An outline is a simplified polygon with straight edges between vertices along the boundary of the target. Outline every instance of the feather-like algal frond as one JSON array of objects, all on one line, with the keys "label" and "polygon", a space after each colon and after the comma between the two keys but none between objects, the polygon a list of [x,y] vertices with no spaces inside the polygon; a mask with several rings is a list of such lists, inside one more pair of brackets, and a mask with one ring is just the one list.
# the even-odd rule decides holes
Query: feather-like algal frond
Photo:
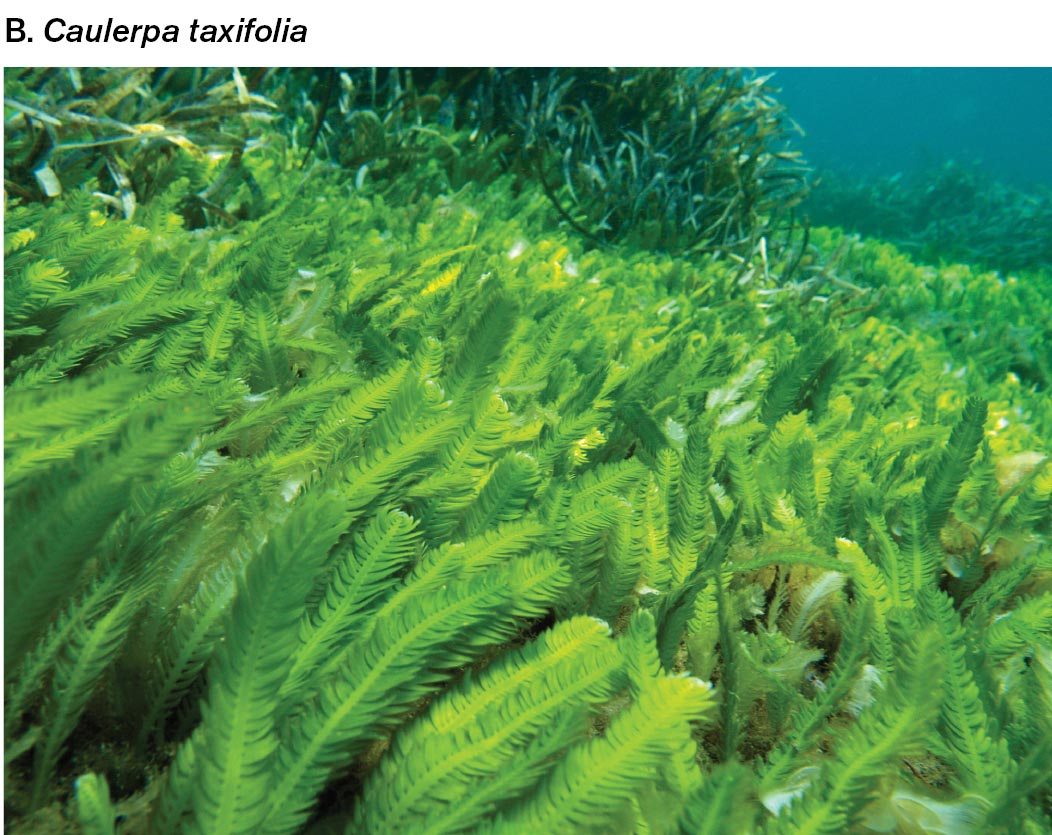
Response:
[{"label": "feather-like algal frond", "polygon": [[600,562],[595,593],[589,607],[589,613],[614,623],[629,602],[643,572],[647,530],[643,517],[641,496],[645,488],[641,487],[637,492],[630,513],[626,513],[621,521],[610,529],[605,538],[605,553]]},{"label": "feather-like algal frond", "polygon": [[996,725],[987,714],[969,663],[967,640],[958,615],[949,598],[938,589],[926,588],[917,596],[923,612],[938,627],[945,670],[942,680],[944,695],[939,724],[943,731],[942,738],[948,749],[950,758],[967,790],[983,797],[992,806],[999,804],[1012,771],[1011,763],[1006,744]]},{"label": "feather-like algal frond", "polygon": [[117,554],[117,559],[146,556],[117,546],[122,533],[114,526],[135,509],[130,506],[136,483],[157,477],[157,470],[186,445],[195,426],[200,426],[200,412],[188,403],[183,409],[148,407],[134,412],[110,450],[100,450],[84,459],[93,465],[83,468],[73,463],[56,465],[56,469],[33,481],[33,490],[14,491],[7,507],[10,512],[5,550],[5,602],[8,614],[5,623],[5,662],[15,665],[44,629],[67,595],[70,577],[77,577],[87,559],[94,553],[107,557]]},{"label": "feather-like algal frond", "polygon": [[719,765],[704,777],[701,787],[692,794],[683,810],[680,822],[681,830],[692,835],[742,835],[754,831],[756,808],[748,801],[753,792],[754,777],[750,769],[740,762],[732,761]]},{"label": "feather-like algal frond", "polygon": [[89,773],[75,779],[74,788],[78,818],[84,835],[113,835],[115,816],[111,802],[108,784],[104,776],[93,773]]},{"label": "feather-like algal frond", "polygon": [[926,469],[922,496],[927,515],[928,528],[933,537],[937,537],[945,522],[981,443],[987,415],[987,403],[976,396],[968,400],[944,450]]},{"label": "feather-like algal frond", "polygon": [[347,527],[348,513],[336,496],[305,495],[247,568],[226,624],[226,639],[213,659],[200,733],[193,738],[195,765],[192,782],[172,785],[194,796],[187,805],[193,813],[185,831],[211,835],[257,832],[262,819],[273,754],[278,743],[275,722],[275,694],[288,673],[298,641],[297,627],[308,595],[329,551]]},{"label": "feather-like algal frond", "polygon": [[129,635],[130,624],[144,601],[143,589],[128,589],[98,621],[90,625],[78,624],[70,638],[63,657],[57,662],[52,683],[52,694],[45,713],[43,738],[36,748],[31,806],[38,809],[46,800],[49,783],[65,742],[74,729],[89,700],[107,668],[113,663]]},{"label": "feather-like algal frond", "polygon": [[850,458],[842,457],[832,464],[829,491],[821,510],[819,529],[832,538],[848,535],[847,526],[847,518],[854,491],[858,486],[862,468],[859,462]]},{"label": "feather-like algal frond", "polygon": [[[503,772],[520,770],[518,753],[527,748],[546,726],[582,706],[595,705],[611,695],[622,663],[605,623],[587,618],[569,619],[520,650],[507,654],[476,676],[471,675],[431,707],[430,711],[393,739],[392,749],[369,779],[356,809],[354,832],[393,833],[418,830],[415,821],[443,817],[456,810],[459,827],[478,820],[488,809],[475,803],[476,792],[499,775],[509,787],[514,781],[527,786],[531,772],[516,781]],[[469,816],[462,807],[466,804],[474,809]],[[567,734],[567,745],[574,739]]]},{"label": "feather-like algal frond", "polygon": [[378,435],[345,471],[343,496],[352,510],[362,510],[379,499],[390,485],[401,482],[410,483],[419,478],[413,467],[416,462],[440,449],[455,433],[461,421],[449,406],[440,387],[430,381],[419,388],[418,395],[422,415],[400,409],[397,401],[393,402],[381,419],[386,425],[377,429]]},{"label": "feather-like algal frond", "polygon": [[625,669],[630,690],[634,694],[639,694],[664,673],[658,651],[656,626],[653,615],[648,610],[640,609],[633,613],[628,626],[618,644],[624,657]]},{"label": "feather-like algal frond", "polygon": [[143,747],[200,674],[222,636],[223,620],[236,591],[235,571],[229,564],[223,563],[209,576],[201,581],[194,596],[180,613],[176,623],[166,637],[164,646],[159,653],[155,674],[147,688],[147,707],[141,720],[138,744]]},{"label": "feather-like algal frond", "polygon": [[[693,612],[687,624],[684,645],[688,655],[690,670],[700,678],[707,679],[711,677],[717,662],[717,646],[719,638],[717,593],[715,581],[709,579],[701,586],[695,598]],[[724,582],[728,582],[730,577],[725,575]]]},{"label": "feather-like algal frond", "polygon": [[982,652],[985,657],[996,663],[1029,647],[1044,646],[1052,646],[1052,591],[1019,601],[1007,612],[993,620],[983,632]]},{"label": "feather-like algal frond", "polygon": [[664,772],[674,764],[688,770],[693,767],[695,744],[690,734],[690,723],[701,718],[712,706],[711,686],[697,679],[685,677],[661,677],[652,681],[638,696],[632,707],[616,717],[604,735],[573,747],[540,784],[532,795],[488,824],[479,828],[478,833],[546,832],[553,835],[608,831],[625,811],[631,800],[643,786],[662,782]]},{"label": "feather-like algal frond", "polygon": [[477,498],[467,510],[462,522],[454,535],[458,537],[479,535],[501,523],[521,518],[540,483],[541,475],[536,460],[526,453],[516,452],[502,457],[496,464],[482,486]]},{"label": "feather-like algal frond", "polygon": [[[838,593],[843,587],[846,577],[838,572],[825,572],[792,596],[788,613],[789,624],[788,633],[790,640],[799,641],[820,613],[823,606],[828,605],[828,599]],[[845,551],[841,546],[842,559]],[[848,544],[847,551],[852,551]]]},{"label": "feather-like algal frond", "polygon": [[931,519],[922,496],[913,493],[906,501],[901,544],[898,550],[897,566],[899,587],[908,590],[915,600],[925,589],[935,586],[942,568],[942,553],[937,537],[929,523]]},{"label": "feather-like algal frond", "polygon": [[[540,727],[532,740],[515,752],[514,767],[503,769],[472,785],[471,793],[455,804],[431,804],[424,817],[415,819],[407,824],[407,830],[417,835],[452,835],[473,830],[506,805],[506,799],[520,799],[533,788],[570,746],[587,738],[592,729],[588,710],[582,706],[575,709],[567,707],[555,714],[549,723]],[[348,827],[347,835],[353,835],[353,827]]]},{"label": "feather-like algal frond", "polygon": [[751,454],[751,435],[739,427],[724,441],[728,475],[730,480],[730,491],[742,509],[744,522],[757,531],[761,531],[768,512],[766,497],[760,485],[757,459]]},{"label": "feather-like algal frond", "polygon": [[111,605],[120,591],[123,574],[119,569],[112,569],[93,581],[81,595],[75,597],[43,634],[32,651],[27,654],[20,665],[10,665],[6,671],[8,686],[5,696],[5,733],[12,734],[17,728],[23,715],[39,691],[44,688],[63,651],[88,625],[98,620]]},{"label": "feather-like algal frond", "polygon": [[245,332],[244,338],[250,364],[248,377],[253,392],[263,392],[278,388],[291,380],[291,371],[285,346],[281,338],[277,313],[271,299],[263,294],[259,294],[246,301],[244,311]]},{"label": "feather-like algal frond", "polygon": [[825,380],[832,372],[839,342],[834,331],[820,330],[798,349],[793,357],[774,372],[764,397],[761,412],[763,422],[772,428],[785,415],[798,409],[804,402]]},{"label": "feather-like algal frond", "polygon": [[486,384],[495,377],[496,368],[506,345],[506,336],[513,328],[518,311],[517,305],[508,293],[493,278],[484,285],[475,304],[468,308],[460,327],[460,345],[449,365],[447,379],[450,391],[454,393],[481,391],[491,386]]},{"label": "feather-like algal frond", "polygon": [[[658,634],[658,646],[663,664],[669,669],[674,669],[674,660],[679,648],[686,626],[694,611],[694,602],[698,593],[712,580],[712,576],[725,561],[731,544],[741,526],[742,510],[740,504],[729,517],[724,520],[716,536],[697,560],[696,566],[684,582],[674,587],[670,592],[659,599],[656,615]],[[721,634],[725,662],[734,650],[726,644],[730,634]]]},{"label": "feather-like algal frond", "polygon": [[[667,475],[662,476],[660,483],[667,496],[668,542],[672,559],[671,567],[674,579],[681,582],[694,570],[707,536],[715,531],[714,519],[710,508],[709,489],[712,483],[714,466],[710,435],[712,431],[711,419],[702,415],[689,429],[677,477],[675,467],[670,468]],[[670,490],[672,478],[678,479],[675,488]]]},{"label": "feather-like algal frond", "polygon": [[478,482],[492,464],[493,458],[511,443],[512,417],[507,405],[500,396],[494,394],[473,404],[469,421],[463,428],[440,452],[440,460],[434,470],[411,489],[411,497],[422,501],[419,513],[421,527],[434,539],[449,538],[476,496]]},{"label": "feather-like algal frond", "polygon": [[502,564],[529,551],[538,549],[548,537],[548,527],[533,515],[524,519],[505,523],[480,535],[461,542],[447,543],[425,552],[409,574],[404,585],[396,591],[395,596],[401,598],[426,595],[445,584],[452,577],[469,577],[490,567]]},{"label": "feather-like algal frond", "polygon": [[551,558],[522,559],[463,581],[453,581],[428,596],[394,596],[376,616],[376,626],[350,645],[338,674],[323,684],[311,711],[305,713],[300,722],[288,728],[274,767],[276,778],[270,787],[263,832],[291,833],[302,823],[331,773],[342,766],[370,740],[391,726],[413,703],[448,680],[451,669],[475,659],[483,651],[508,639],[522,618],[534,617],[556,600],[569,583],[565,568]]},{"label": "feather-like algal frond", "polygon": [[6,395],[4,404],[5,488],[10,489],[30,470],[38,471],[42,464],[69,459],[80,449],[111,438],[128,419],[127,403],[142,386],[142,377],[115,370],[108,373],[89,374],[72,381],[60,389],[30,390]]},{"label": "feather-like algal frond", "polygon": [[419,536],[412,518],[399,510],[388,510],[374,516],[354,538],[354,543],[336,561],[322,599],[316,610],[303,616],[300,626],[300,643],[294,652],[293,663],[279,693],[282,702],[294,699],[305,688],[314,671],[335,655],[337,646],[353,638],[361,630],[368,615],[377,609],[396,586],[400,574],[413,559],[418,550]]},{"label": "feather-like algal frond", "polygon": [[838,537],[836,544],[839,559],[849,566],[853,582],[857,590],[861,592],[870,606],[873,614],[872,625],[871,646],[877,662],[883,668],[887,668],[893,660],[892,642],[888,630],[888,618],[893,606],[884,575],[869,559],[858,543]]}]

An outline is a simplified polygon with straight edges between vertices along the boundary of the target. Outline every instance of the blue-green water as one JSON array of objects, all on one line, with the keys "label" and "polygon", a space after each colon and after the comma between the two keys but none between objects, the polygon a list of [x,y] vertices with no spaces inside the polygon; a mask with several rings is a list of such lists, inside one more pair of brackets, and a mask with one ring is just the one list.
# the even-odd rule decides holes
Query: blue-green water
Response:
[{"label": "blue-green water", "polygon": [[806,133],[800,144],[810,162],[855,175],[889,175],[938,165],[948,159],[964,163],[980,162],[991,175],[1020,187],[1052,184],[1052,68],[763,68],[760,73],[776,72],[773,82],[783,90],[780,98]]}]

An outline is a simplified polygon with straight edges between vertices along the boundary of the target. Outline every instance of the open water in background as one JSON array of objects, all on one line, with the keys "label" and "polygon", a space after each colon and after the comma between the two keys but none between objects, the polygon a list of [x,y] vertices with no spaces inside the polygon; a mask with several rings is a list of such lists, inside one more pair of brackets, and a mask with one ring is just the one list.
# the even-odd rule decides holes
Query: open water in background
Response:
[{"label": "open water in background", "polygon": [[808,161],[818,167],[856,176],[887,176],[930,168],[949,160],[964,163],[980,162],[989,175],[1024,189],[1037,186],[1052,187],[1052,68],[759,68],[758,73],[776,72],[772,83],[782,88],[780,99],[807,134],[798,144]]}]

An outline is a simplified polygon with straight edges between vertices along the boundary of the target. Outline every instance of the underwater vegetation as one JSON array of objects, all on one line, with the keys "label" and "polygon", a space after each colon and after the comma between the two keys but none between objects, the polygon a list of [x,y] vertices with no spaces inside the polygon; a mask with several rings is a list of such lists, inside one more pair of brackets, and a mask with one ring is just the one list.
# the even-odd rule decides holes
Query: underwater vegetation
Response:
[{"label": "underwater vegetation", "polygon": [[[749,253],[761,238],[792,227],[791,209],[806,195],[808,170],[788,144],[796,129],[765,78],[748,77],[741,69],[610,69],[272,70],[234,71],[179,69],[69,70],[51,68],[8,72],[6,98],[19,117],[8,121],[5,179],[11,191],[27,199],[58,196],[64,186],[98,176],[127,216],[139,195],[157,190],[158,157],[181,156],[188,176],[204,177],[183,208],[193,226],[222,217],[231,193],[247,183],[251,193],[236,205],[240,215],[260,213],[258,189],[242,162],[245,153],[269,139],[258,135],[281,111],[290,115],[283,126],[301,156],[300,165],[320,157],[350,170],[359,181],[369,178],[389,182],[411,171],[424,183],[427,167],[446,189],[514,173],[517,188],[540,186],[564,221],[596,243],[616,240],[665,250]],[[209,178],[187,159],[210,152],[223,154],[226,164]]]},{"label": "underwater vegetation", "polygon": [[276,104],[250,89],[241,72],[227,69],[69,68],[6,69],[5,74],[5,193],[21,202],[53,199],[72,189],[93,187],[115,212],[131,220],[140,201],[147,201],[177,178],[186,177],[192,186],[180,207],[189,226],[205,225],[210,219],[237,220],[224,207],[235,205],[238,217],[262,211],[258,186],[241,160],[259,142],[260,128],[275,118]]},{"label": "underwater vegetation", "polygon": [[[489,154],[499,154],[502,166],[541,186],[564,220],[594,242],[619,241],[672,251],[747,251],[786,220],[789,210],[806,195],[808,170],[788,144],[797,129],[776,99],[768,78],[749,77],[737,69],[555,69],[545,70],[514,69],[389,72],[383,79],[373,70],[341,72],[340,116],[325,118],[323,140],[354,148],[358,157],[343,164],[368,164],[381,151],[406,145],[405,109],[409,102],[418,117],[422,107],[439,108],[431,118],[467,133],[469,141],[492,147]],[[382,134],[368,116],[381,102]]]},{"label": "underwater vegetation", "polygon": [[994,179],[978,165],[949,161],[920,171],[879,178],[852,177],[839,172],[823,173],[820,184],[809,193],[805,210],[816,224],[836,226],[891,242],[916,259],[928,263],[961,262],[1007,272],[1052,268],[1052,191],[1048,187],[1023,190]]},{"label": "underwater vegetation", "polygon": [[[751,204],[716,187],[744,225],[682,233],[701,246],[644,245],[659,229],[610,207],[607,231],[573,176],[580,154],[610,150],[612,123],[574,130],[568,179],[529,167],[529,143],[457,115],[485,105],[467,79],[462,98],[358,112],[340,75],[325,106],[327,71],[246,74],[229,70],[143,71],[109,104],[76,88],[140,71],[8,70],[5,115],[5,817],[13,833],[709,833],[1043,833],[1052,829],[1052,406],[1048,395],[1052,285],[1047,269],[1005,276],[964,265],[918,265],[893,245],[824,227],[790,234],[791,195]],[[375,116],[391,154],[348,147]],[[554,110],[604,101],[570,94],[587,70],[562,93]],[[653,74],[673,92],[690,76]],[[739,142],[730,123],[710,143]],[[557,138],[534,140],[551,161]]]}]

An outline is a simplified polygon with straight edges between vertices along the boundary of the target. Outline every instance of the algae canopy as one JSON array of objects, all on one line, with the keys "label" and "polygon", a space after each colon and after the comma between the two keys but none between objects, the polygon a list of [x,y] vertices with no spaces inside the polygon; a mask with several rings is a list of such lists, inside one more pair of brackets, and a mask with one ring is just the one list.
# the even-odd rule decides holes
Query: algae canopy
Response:
[{"label": "algae canopy", "polygon": [[1027,833],[1052,832],[1052,303],[1048,194],[1025,194],[948,160],[928,180],[852,180],[809,168],[774,78],[734,69],[48,69],[5,71],[5,703],[5,816],[14,833],[231,833],[684,833]]}]

